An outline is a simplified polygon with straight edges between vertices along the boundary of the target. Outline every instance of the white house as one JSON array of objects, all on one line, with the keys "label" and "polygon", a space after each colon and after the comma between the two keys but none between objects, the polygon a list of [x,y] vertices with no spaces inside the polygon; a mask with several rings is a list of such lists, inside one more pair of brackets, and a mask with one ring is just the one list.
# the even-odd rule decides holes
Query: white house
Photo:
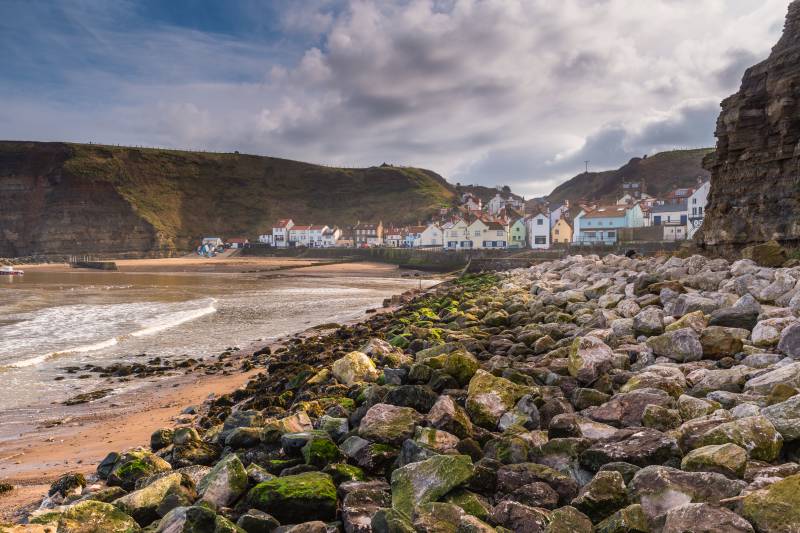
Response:
[{"label": "white house", "polygon": [[674,203],[666,203],[658,205],[654,205],[650,208],[652,224],[653,226],[670,225],[679,225],[687,226],[688,222],[687,201],[679,201]]},{"label": "white house", "polygon": [[444,235],[443,239],[444,248],[449,250],[468,249],[472,247],[472,242],[469,238],[467,233],[468,229],[468,225],[464,220],[460,218],[454,221],[444,224],[442,228]]},{"label": "white house", "polygon": [[309,231],[309,246],[314,247],[322,247],[323,235],[324,232],[329,229],[327,225],[311,225]]},{"label": "white house", "polygon": [[289,244],[296,246],[303,246],[307,247],[310,246],[311,238],[311,225],[294,225],[289,231]]},{"label": "white house", "polygon": [[708,200],[708,196],[710,189],[710,181],[706,181],[697,188],[689,198],[687,205],[688,211],[687,238],[692,238],[696,232],[702,225]]},{"label": "white house", "polygon": [[273,235],[271,234],[263,234],[258,236],[258,241],[261,243],[266,245],[271,246],[274,244]]},{"label": "white house", "polygon": [[528,218],[527,225],[528,244],[531,249],[546,249],[550,247],[551,241],[550,233],[551,229],[550,216],[541,213]]},{"label": "white house", "polygon": [[321,247],[326,248],[335,247],[338,241],[342,234],[341,230],[338,227],[330,228],[326,226],[326,229],[322,232],[321,239]]},{"label": "white house", "polygon": [[290,219],[283,219],[278,221],[272,229],[273,245],[280,248],[285,248],[289,246],[289,233],[295,223]]},{"label": "white house", "polygon": [[443,247],[443,230],[436,223],[430,223],[420,235],[420,242],[419,246],[424,247]]},{"label": "white house", "polygon": [[466,207],[469,211],[480,211],[482,208],[482,204],[481,200],[471,193],[464,193],[462,196],[462,205]]},{"label": "white house", "polygon": [[387,246],[392,247],[399,247],[403,245],[405,240],[404,232],[401,228],[391,227],[387,227],[384,231],[384,241]]}]

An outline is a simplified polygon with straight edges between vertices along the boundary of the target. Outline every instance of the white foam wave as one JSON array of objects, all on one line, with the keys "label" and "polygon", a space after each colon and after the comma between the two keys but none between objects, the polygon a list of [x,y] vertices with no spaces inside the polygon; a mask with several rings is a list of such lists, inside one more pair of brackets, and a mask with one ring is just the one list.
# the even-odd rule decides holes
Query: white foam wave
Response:
[{"label": "white foam wave", "polygon": [[21,368],[38,365],[55,356],[73,353],[85,353],[104,349],[118,344],[118,341],[115,337],[101,342],[76,347],[70,349],[52,352],[27,359],[7,365],[14,368]]},{"label": "white foam wave", "polygon": [[214,304],[216,300],[212,299],[212,303],[205,307],[198,309],[175,312],[161,317],[151,325],[131,333],[131,336],[136,337],[148,336],[177,326],[209,314],[215,313],[217,309]]},{"label": "white foam wave", "polygon": [[[65,306],[17,316],[22,321],[0,329],[0,355],[25,348],[30,339],[38,340],[43,353],[17,361],[7,363],[5,368],[21,368],[37,366],[54,357],[70,354],[78,354],[103,350],[124,342],[132,337],[144,337],[156,334],[217,311],[214,298],[191,301],[189,305],[205,305],[188,309],[178,309],[187,303],[174,304],[142,303],[133,304]],[[53,338],[60,342],[61,346],[47,346]]]}]

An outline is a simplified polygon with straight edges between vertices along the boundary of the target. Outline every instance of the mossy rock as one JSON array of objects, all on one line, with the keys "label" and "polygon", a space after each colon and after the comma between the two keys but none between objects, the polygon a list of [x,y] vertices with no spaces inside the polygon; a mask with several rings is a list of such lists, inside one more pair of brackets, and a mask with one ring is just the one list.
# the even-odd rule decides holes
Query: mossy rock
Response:
[{"label": "mossy rock", "polygon": [[646,514],[640,504],[633,504],[622,509],[613,514],[595,526],[595,533],[649,533],[651,531]]},{"label": "mossy rock", "polygon": [[110,504],[97,501],[84,501],[74,505],[62,513],[59,519],[58,526],[58,532],[81,533],[93,533],[97,532],[110,533],[135,533],[142,530],[132,517]]},{"label": "mossy rock", "polygon": [[764,489],[749,493],[742,499],[742,515],[756,527],[757,531],[770,533],[775,532],[790,532],[797,531],[797,526],[800,522],[800,473],[785,478],[768,486]]},{"label": "mossy rock", "polygon": [[738,419],[721,424],[709,430],[699,438],[696,447],[718,444],[733,443],[747,450],[749,457],[753,459],[769,462],[773,461],[779,456],[784,439],[767,418],[759,415]]},{"label": "mossy rock", "polygon": [[456,505],[461,508],[467,513],[480,519],[486,521],[490,514],[491,510],[486,501],[475,493],[462,488],[458,488],[447,494],[441,501]]},{"label": "mossy rock", "polygon": [[684,456],[681,462],[681,469],[687,471],[699,471],[716,472],[732,478],[743,478],[748,459],[747,451],[732,442],[720,445],[710,445],[695,449]]},{"label": "mossy rock", "polygon": [[465,350],[457,350],[445,356],[444,362],[442,366],[442,370],[454,378],[461,386],[466,386],[479,367],[479,362],[473,355]]},{"label": "mossy rock", "polygon": [[496,429],[498,421],[504,413],[512,409],[518,400],[523,396],[531,392],[530,388],[516,384],[506,379],[495,376],[483,370],[478,370],[469,383],[466,409],[473,423],[492,430]]},{"label": "mossy rock", "polygon": [[330,463],[338,462],[343,456],[334,442],[327,438],[312,437],[302,448],[301,452],[304,459],[305,463],[319,468],[323,468]]},{"label": "mossy rock", "polygon": [[108,484],[112,486],[120,486],[127,491],[134,490],[136,480],[164,471],[171,470],[171,465],[163,459],[147,451],[133,451],[123,454],[115,464],[108,477]]},{"label": "mossy rock", "polygon": [[392,498],[392,507],[407,516],[411,516],[415,508],[420,505],[438,500],[442,496],[466,481],[473,475],[473,465],[470,457],[462,455],[439,455],[425,460],[409,464],[394,471],[391,476]]},{"label": "mossy rock", "polygon": [[306,521],[316,520],[329,521],[335,519],[337,500],[336,488],[330,475],[319,472],[309,472],[300,474],[282,477],[260,483],[251,489],[247,496],[247,502],[249,506],[269,513],[282,523],[295,523],[300,516]]},{"label": "mossy rock", "polygon": [[344,463],[328,464],[323,471],[325,473],[331,476],[335,484],[338,485],[347,481],[364,481],[366,478],[364,471],[358,467]]}]

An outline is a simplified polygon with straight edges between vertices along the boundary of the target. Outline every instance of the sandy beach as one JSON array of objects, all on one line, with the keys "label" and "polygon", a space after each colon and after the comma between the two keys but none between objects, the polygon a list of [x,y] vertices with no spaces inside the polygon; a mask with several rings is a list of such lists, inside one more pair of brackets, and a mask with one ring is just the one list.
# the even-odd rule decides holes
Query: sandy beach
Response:
[{"label": "sandy beach", "polygon": [[[263,257],[244,257],[237,255],[203,258],[193,254],[184,257],[164,258],[124,259],[114,261],[121,273],[208,273],[212,274],[241,273],[260,273],[276,275],[299,275],[308,276],[341,275],[350,274],[376,276],[397,274],[398,266],[389,264],[365,262],[353,262],[336,260]],[[102,272],[90,269],[76,269],[65,263],[22,264],[18,268],[24,271],[49,272],[72,272],[79,271]]]}]

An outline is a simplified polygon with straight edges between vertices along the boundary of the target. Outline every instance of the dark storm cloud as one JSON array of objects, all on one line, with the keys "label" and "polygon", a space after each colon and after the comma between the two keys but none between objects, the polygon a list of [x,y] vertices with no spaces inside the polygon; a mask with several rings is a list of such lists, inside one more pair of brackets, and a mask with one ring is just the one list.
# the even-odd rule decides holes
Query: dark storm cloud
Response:
[{"label": "dark storm cloud", "polygon": [[46,10],[39,3],[11,0],[0,5],[0,48],[0,70],[4,120],[0,124],[0,137],[110,142],[245,151],[331,164],[364,165],[388,162],[429,167],[454,181],[509,185],[528,196],[547,193],[560,181],[582,171],[588,158],[592,169],[615,168],[634,156],[674,147],[711,145],[718,101],[734,90],[745,67],[765,56],[778,37],[788,0],[651,0],[564,0],[556,3],[523,0],[325,0],[228,3],[226,17],[213,16],[218,4],[204,11],[202,0],[182,19],[180,9],[161,10],[159,2],[148,2],[148,9],[133,9],[134,3],[68,2]]}]

